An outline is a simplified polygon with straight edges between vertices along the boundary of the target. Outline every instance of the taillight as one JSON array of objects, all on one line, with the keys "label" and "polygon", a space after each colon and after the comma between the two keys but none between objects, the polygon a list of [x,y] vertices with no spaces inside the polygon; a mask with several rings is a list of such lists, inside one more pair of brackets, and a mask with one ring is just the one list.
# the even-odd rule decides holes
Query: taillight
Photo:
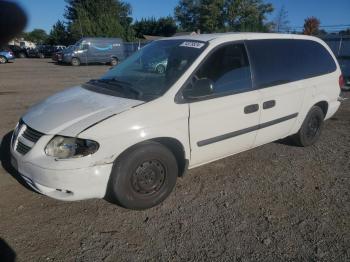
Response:
[{"label": "taillight", "polygon": [[339,78],[339,87],[342,88],[345,86],[345,81],[343,75],[340,75]]}]

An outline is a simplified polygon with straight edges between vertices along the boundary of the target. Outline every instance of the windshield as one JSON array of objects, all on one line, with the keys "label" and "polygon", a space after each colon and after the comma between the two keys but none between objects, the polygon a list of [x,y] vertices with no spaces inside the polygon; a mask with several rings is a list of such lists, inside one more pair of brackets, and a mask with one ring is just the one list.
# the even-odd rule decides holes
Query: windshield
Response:
[{"label": "windshield", "polygon": [[89,83],[114,92],[133,95],[137,99],[147,101],[154,99],[164,94],[189,67],[194,61],[203,51],[207,46],[205,42],[188,40],[161,40],[150,43],[128,58],[122,63],[112,69],[100,79],[91,81]]}]

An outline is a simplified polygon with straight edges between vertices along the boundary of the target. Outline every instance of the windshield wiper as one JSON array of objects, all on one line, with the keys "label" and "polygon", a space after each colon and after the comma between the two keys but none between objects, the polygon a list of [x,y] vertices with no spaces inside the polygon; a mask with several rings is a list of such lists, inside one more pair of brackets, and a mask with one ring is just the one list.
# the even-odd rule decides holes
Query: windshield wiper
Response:
[{"label": "windshield wiper", "polygon": [[111,79],[93,79],[88,82],[98,82],[103,83],[108,85],[108,84],[119,87],[123,90],[130,93],[134,93],[139,100],[143,95],[143,92],[139,89],[135,87],[133,87],[130,83],[113,78],[109,78]]}]

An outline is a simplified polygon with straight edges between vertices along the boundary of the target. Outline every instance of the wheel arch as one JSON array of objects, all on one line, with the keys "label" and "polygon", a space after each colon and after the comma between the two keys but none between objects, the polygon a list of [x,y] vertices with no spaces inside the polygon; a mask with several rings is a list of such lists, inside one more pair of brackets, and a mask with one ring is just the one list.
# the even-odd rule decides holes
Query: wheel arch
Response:
[{"label": "wheel arch", "polygon": [[313,106],[317,106],[321,108],[323,112],[325,117],[326,117],[327,113],[328,113],[328,109],[329,105],[327,101],[323,100],[321,101],[320,101],[313,105]]},{"label": "wheel arch", "polygon": [[161,144],[171,151],[175,157],[177,162],[178,168],[178,176],[181,177],[185,175],[189,164],[189,160],[186,157],[185,149],[183,145],[178,139],[170,137],[158,137],[154,138],[150,138],[150,139],[139,142],[131,146],[126,149],[121,153],[118,156],[115,160],[115,162],[124,154],[125,154],[133,148],[149,142],[155,142]]}]

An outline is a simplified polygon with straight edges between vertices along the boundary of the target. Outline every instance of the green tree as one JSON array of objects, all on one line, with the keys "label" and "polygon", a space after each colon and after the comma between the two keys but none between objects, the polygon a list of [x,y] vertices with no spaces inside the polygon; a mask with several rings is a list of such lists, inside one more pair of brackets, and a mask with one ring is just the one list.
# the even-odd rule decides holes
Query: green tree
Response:
[{"label": "green tree", "polygon": [[273,6],[268,3],[264,3],[263,0],[180,0],[175,9],[175,16],[180,25],[182,30],[193,31],[199,29],[204,32],[237,31],[268,31],[269,26],[266,22],[266,16],[273,11]]},{"label": "green tree", "polygon": [[134,32],[135,30],[136,37],[141,38],[145,35],[166,36],[166,37],[171,36],[176,33],[177,28],[175,20],[171,17],[164,17],[157,19],[156,20],[153,16],[152,18],[142,19],[140,21],[136,21],[133,26]]},{"label": "green tree", "polygon": [[224,25],[225,23],[224,17],[225,19],[224,12],[225,0],[203,0],[201,1],[199,21],[200,27],[199,29],[204,32],[218,32],[226,30]]},{"label": "green tree", "polygon": [[180,25],[181,29],[187,31],[194,31],[201,28],[200,22],[201,4],[201,0],[180,0],[178,5],[175,8],[175,16]]},{"label": "green tree", "polygon": [[131,27],[132,18],[130,17],[131,13],[131,7],[129,4],[119,0],[66,0],[67,4],[65,13],[65,17],[68,21],[67,29],[71,38],[76,40],[84,36],[109,37],[120,37],[126,40],[131,40],[133,37],[133,31]]},{"label": "green tree", "polygon": [[66,29],[66,27],[62,21],[58,20],[53,26],[53,27],[50,32],[47,42],[52,45],[67,45],[71,44],[71,42],[69,38],[69,35]]},{"label": "green tree", "polygon": [[48,38],[48,36],[44,29],[35,29],[30,32],[26,33],[25,38],[26,40],[31,41],[37,44],[41,44],[45,43]]},{"label": "green tree", "polygon": [[225,20],[228,26],[228,30],[238,31],[242,31],[263,32],[269,31],[270,24],[266,23],[266,15],[274,11],[272,4],[268,3],[265,3],[261,0],[225,0],[226,9],[226,15]]}]

